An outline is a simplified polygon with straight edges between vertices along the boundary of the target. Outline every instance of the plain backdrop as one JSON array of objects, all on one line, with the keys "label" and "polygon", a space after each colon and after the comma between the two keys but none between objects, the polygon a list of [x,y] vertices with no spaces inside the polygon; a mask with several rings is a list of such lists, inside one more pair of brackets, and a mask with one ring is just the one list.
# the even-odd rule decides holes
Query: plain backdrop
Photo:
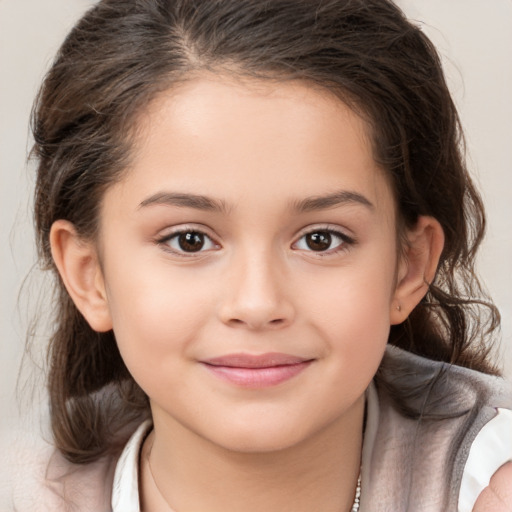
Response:
[{"label": "plain backdrop", "polygon": [[[471,169],[482,190],[488,210],[489,230],[479,261],[479,270],[503,316],[501,360],[508,377],[512,377],[512,103],[512,0],[400,0],[400,4],[409,17],[417,21],[437,46],[444,60],[446,73],[466,130]],[[26,333],[36,302],[44,306],[49,306],[49,295],[37,271],[29,272],[36,259],[34,248],[30,206],[33,182],[33,168],[27,164],[27,154],[31,144],[28,127],[31,102],[56,50],[75,21],[93,3],[89,0],[0,0],[0,337],[0,428],[11,428],[18,415],[19,403],[15,395],[16,382],[23,353]],[[20,388],[36,392],[34,396],[44,401],[44,383],[40,369],[42,356],[32,361],[26,358]],[[45,341],[43,332],[35,339],[42,354]],[[27,275],[28,279],[20,296],[20,290]]]}]

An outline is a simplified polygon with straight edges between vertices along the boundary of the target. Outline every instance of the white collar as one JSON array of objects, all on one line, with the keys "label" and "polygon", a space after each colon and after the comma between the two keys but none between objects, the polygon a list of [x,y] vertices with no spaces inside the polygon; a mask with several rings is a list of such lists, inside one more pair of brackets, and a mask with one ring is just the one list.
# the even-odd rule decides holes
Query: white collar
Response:
[{"label": "white collar", "polygon": [[124,449],[117,463],[114,476],[112,495],[112,512],[140,512],[139,487],[139,461],[142,445],[149,431],[152,427],[152,422],[149,418],[139,426],[130,439]]}]

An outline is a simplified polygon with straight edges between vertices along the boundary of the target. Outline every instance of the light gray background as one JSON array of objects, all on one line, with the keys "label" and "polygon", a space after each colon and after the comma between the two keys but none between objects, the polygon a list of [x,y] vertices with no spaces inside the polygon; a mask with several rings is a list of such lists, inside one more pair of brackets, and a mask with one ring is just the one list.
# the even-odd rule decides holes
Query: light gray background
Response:
[{"label": "light gray background", "polygon": [[[512,100],[512,0],[400,0],[400,4],[409,17],[421,22],[424,30],[435,42],[444,59],[446,72],[466,130],[471,168],[482,189],[488,210],[489,232],[479,260],[479,269],[503,316],[501,358],[508,377],[512,376]],[[32,273],[20,301],[18,295],[23,281],[35,261],[32,237],[30,201],[33,181],[32,168],[25,163],[30,143],[28,122],[31,104],[38,86],[55,52],[71,26],[92,2],[88,0],[0,0],[0,277],[0,428],[6,428],[16,420],[18,408],[14,391],[32,309],[38,298],[47,303],[49,298],[38,273]],[[27,364],[22,384],[28,381],[36,391],[44,387],[41,372],[37,370],[38,361]],[[40,347],[44,346],[44,335],[35,339]]]}]

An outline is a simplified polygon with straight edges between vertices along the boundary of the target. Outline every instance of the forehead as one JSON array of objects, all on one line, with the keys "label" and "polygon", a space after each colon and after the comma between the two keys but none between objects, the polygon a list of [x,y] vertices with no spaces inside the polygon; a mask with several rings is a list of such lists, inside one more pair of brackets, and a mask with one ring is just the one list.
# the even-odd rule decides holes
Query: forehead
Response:
[{"label": "forehead", "polygon": [[322,195],[334,189],[341,189],[370,194],[373,202],[380,203],[389,190],[385,174],[374,162],[367,124],[345,104],[329,92],[298,81],[279,82],[250,79],[237,80],[219,76],[204,76],[181,84],[159,95],[140,116],[132,163],[125,179],[118,184],[126,193],[139,197],[168,189],[179,192],[191,192],[218,197],[230,203],[253,199],[264,202],[273,198],[300,200],[303,196]]}]

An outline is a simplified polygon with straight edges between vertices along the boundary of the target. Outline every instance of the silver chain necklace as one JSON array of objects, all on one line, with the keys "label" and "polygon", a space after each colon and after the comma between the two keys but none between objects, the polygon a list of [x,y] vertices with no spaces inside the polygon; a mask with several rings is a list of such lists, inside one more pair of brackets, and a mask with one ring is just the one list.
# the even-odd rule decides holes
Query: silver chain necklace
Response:
[{"label": "silver chain necklace", "polygon": [[358,477],[358,479],[356,489],[354,502],[351,509],[351,512],[358,512],[359,510],[360,505],[361,487],[361,472]]}]

